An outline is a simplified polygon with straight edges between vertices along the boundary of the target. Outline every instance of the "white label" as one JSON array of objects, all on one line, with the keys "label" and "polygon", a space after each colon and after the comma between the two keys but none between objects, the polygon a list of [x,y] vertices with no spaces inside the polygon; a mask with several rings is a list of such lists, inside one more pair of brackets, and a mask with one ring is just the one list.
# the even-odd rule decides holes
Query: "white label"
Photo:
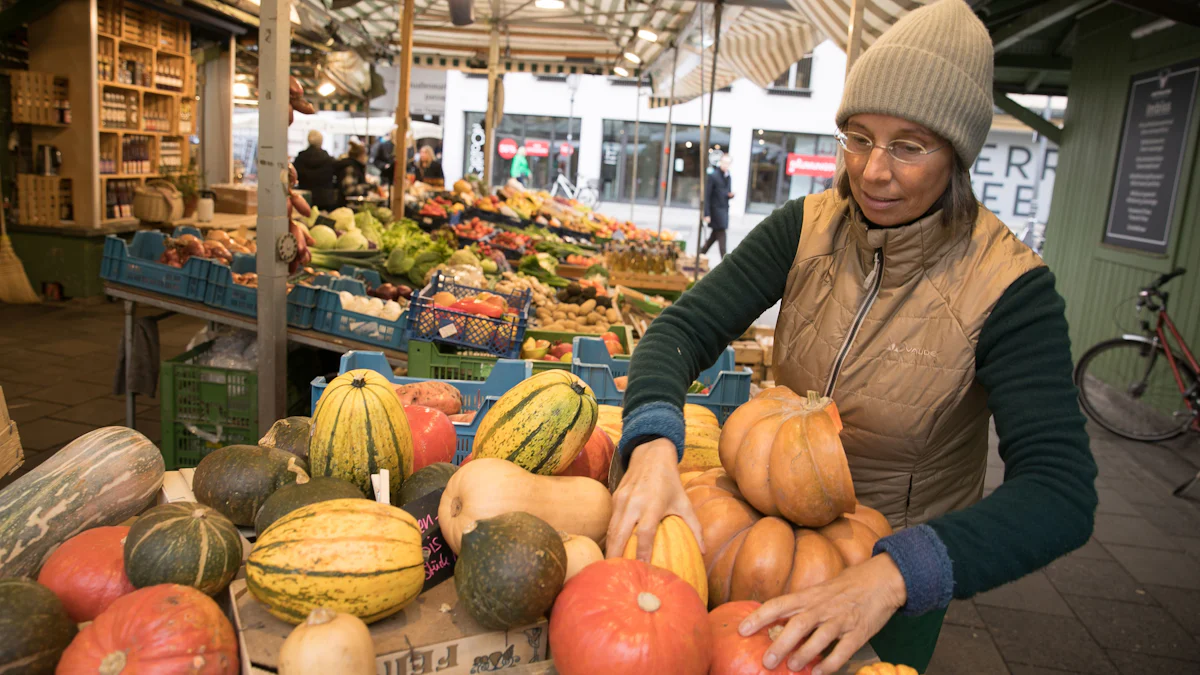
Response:
[{"label": "white label", "polygon": [[444,338],[449,338],[454,336],[458,334],[458,328],[453,324],[448,324],[440,328],[438,332]]},{"label": "white label", "polygon": [[389,470],[383,468],[379,474],[372,474],[371,477],[372,486],[375,493],[375,500],[379,503],[386,504],[390,504],[389,475]]}]

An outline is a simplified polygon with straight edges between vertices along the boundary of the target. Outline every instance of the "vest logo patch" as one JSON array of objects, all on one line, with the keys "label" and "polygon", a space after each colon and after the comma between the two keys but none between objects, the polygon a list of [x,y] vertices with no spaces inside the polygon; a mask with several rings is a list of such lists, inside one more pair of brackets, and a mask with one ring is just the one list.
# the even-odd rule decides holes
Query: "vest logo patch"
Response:
[{"label": "vest logo patch", "polygon": [[902,356],[916,357],[919,359],[928,359],[936,362],[938,357],[938,351],[925,349],[908,345],[904,342],[898,343],[893,342],[886,347],[885,352],[892,353]]}]

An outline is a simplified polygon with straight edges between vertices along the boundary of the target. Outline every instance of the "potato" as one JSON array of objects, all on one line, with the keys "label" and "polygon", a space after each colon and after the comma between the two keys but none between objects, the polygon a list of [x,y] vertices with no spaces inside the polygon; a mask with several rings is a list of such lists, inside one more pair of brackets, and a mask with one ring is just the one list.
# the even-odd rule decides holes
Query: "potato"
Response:
[{"label": "potato", "polygon": [[436,409],[448,415],[460,414],[462,407],[462,393],[455,387],[446,383],[432,380],[426,382],[396,386],[395,390],[402,406],[419,405]]},{"label": "potato", "polygon": [[580,305],[572,303],[565,305],[565,308],[568,313],[572,315],[579,315]]},{"label": "potato", "polygon": [[570,320],[564,322],[564,327],[566,331],[572,331],[572,332],[577,330],[578,326],[577,322]]},{"label": "potato", "polygon": [[548,308],[538,307],[535,313],[539,319],[545,319],[552,318],[552,312]]},{"label": "potato", "polygon": [[567,312],[561,310],[557,310],[552,313],[552,317],[557,320],[566,320],[567,316]]},{"label": "potato", "polygon": [[593,299],[589,299],[580,305],[579,308],[580,313],[586,314],[591,312],[596,306],[596,301]]},{"label": "potato", "polygon": [[614,324],[620,322],[620,317],[618,311],[614,308],[608,308],[605,313],[606,318],[609,322]]}]

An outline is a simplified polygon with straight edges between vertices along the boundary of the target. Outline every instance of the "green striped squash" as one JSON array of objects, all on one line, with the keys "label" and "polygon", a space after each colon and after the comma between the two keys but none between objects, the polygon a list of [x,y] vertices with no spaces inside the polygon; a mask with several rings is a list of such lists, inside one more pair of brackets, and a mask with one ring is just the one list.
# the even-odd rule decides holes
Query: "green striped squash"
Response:
[{"label": "green striped squash", "polygon": [[192,587],[211,596],[223,591],[234,578],[243,558],[243,546],[237,527],[227,518],[213,508],[192,502],[174,502],[151,508],[131,526],[124,545],[124,561],[127,576],[133,585],[140,588],[162,584],[178,584]]},{"label": "green striped squash", "polygon": [[116,525],[140,513],[151,503],[161,487],[165,463],[157,446],[139,432],[125,427],[105,427],[82,435],[0,492],[0,577],[36,577],[44,561],[59,544],[88,528]]},{"label": "green striped squash", "polygon": [[246,563],[247,587],[272,615],[293,624],[300,624],[314,608],[322,607],[354,615],[369,624],[398,612],[417,597],[424,585],[425,567],[418,524],[412,515],[396,507],[364,499],[337,499],[304,506],[280,518],[259,537]]},{"label": "green striped squash", "polygon": [[532,472],[544,475],[556,474],[567,469],[589,439],[598,418],[598,407],[592,390],[578,377],[568,371],[553,370],[540,373],[514,387],[497,401],[481,421],[473,445],[473,459],[485,457],[507,459]]},{"label": "green striped squash", "polygon": [[53,674],[62,654],[78,633],[76,624],[68,615],[62,602],[49,588],[28,579],[0,579],[0,673],[7,675],[46,675]]},{"label": "green striped squash", "polygon": [[341,374],[330,383],[319,400],[313,416],[313,433],[308,450],[311,476],[330,476],[344,479],[354,484],[368,497],[375,495],[369,477],[386,468],[390,473],[390,502],[396,505],[401,484],[413,471],[413,443],[407,419],[393,386],[383,375],[371,370],[360,369]]}]

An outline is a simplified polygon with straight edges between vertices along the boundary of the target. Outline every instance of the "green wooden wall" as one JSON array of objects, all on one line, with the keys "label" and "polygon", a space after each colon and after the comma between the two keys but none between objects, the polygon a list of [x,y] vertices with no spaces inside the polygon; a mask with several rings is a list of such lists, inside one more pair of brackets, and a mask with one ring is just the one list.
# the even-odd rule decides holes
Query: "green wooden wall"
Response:
[{"label": "green wooden wall", "polygon": [[1200,111],[1194,113],[1168,256],[1151,256],[1101,244],[1107,220],[1130,81],[1133,74],[1200,56],[1200,29],[1179,25],[1136,41],[1129,36],[1132,29],[1148,22],[1147,15],[1112,6],[1082,18],[1073,57],[1068,104],[1044,251],[1046,261],[1057,276],[1059,292],[1066,298],[1074,354],[1077,359],[1090,345],[1125,331],[1137,331],[1133,303],[1136,291],[1161,273],[1182,265],[1190,273],[1170,283],[1172,315],[1185,338],[1200,351],[1200,175],[1196,131],[1200,124]]}]

